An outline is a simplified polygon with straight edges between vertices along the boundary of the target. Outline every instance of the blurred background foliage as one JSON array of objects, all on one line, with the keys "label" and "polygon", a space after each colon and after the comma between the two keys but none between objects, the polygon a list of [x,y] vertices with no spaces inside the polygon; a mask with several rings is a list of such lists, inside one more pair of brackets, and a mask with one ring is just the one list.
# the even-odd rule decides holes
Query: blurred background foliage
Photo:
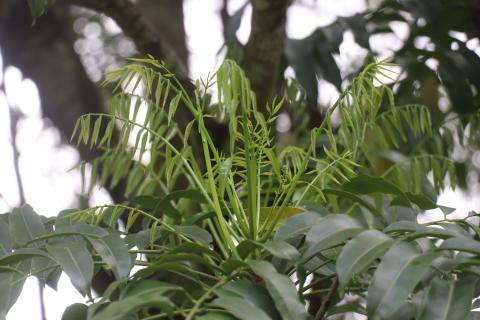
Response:
[{"label": "blurred background foliage", "polygon": [[[428,106],[432,115],[434,129],[439,128],[446,122],[452,122],[452,127],[458,127],[458,136],[439,129],[438,136],[431,141],[410,140],[399,148],[400,153],[411,154],[427,148],[455,160],[460,186],[464,188],[477,183],[480,166],[480,148],[478,144],[480,67],[480,0],[439,0],[423,1],[405,0],[365,1],[363,12],[348,16],[339,16],[331,23],[321,26],[305,38],[289,38],[286,31],[291,5],[313,8],[325,0],[228,1],[218,1],[218,14],[222,23],[224,44],[217,54],[218,62],[227,57],[236,60],[246,71],[261,107],[275,97],[287,96],[287,107],[277,123],[279,143],[302,143],[303,128],[318,126],[330,101],[324,97],[338,94],[367,62],[390,55],[399,64],[398,73],[391,83],[397,104],[416,103]],[[76,119],[84,113],[104,111],[110,97],[108,91],[97,88],[105,72],[124,64],[127,58],[150,54],[165,61],[169,67],[190,90],[191,62],[185,25],[184,0],[141,0],[134,2],[123,0],[98,1],[92,0],[30,1],[7,0],[0,3],[0,44],[5,68],[10,65],[18,67],[25,77],[31,78],[38,87],[44,117],[66,137],[70,136]],[[377,156],[376,173],[380,175],[396,155]],[[82,159],[88,161],[98,156],[98,151],[80,146],[78,150]],[[346,49],[355,48],[346,59],[339,53],[347,37],[356,43]],[[251,32],[246,40],[239,37],[239,29],[246,20]],[[222,123],[211,122],[208,126],[221,134],[225,128]],[[122,191],[110,190],[113,200],[122,200]],[[303,88],[306,99],[298,98],[297,83]],[[34,28],[27,4],[35,17]],[[464,134],[468,143],[462,143]]]}]

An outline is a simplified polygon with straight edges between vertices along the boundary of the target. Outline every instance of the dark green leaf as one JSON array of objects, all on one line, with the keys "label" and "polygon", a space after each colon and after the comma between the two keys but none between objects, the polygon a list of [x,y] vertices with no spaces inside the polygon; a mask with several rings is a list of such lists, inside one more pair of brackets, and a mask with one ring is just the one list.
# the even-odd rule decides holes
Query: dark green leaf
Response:
[{"label": "dark green leaf", "polygon": [[9,216],[9,221],[10,231],[16,244],[21,245],[25,244],[31,240],[45,234],[46,231],[39,215],[33,211],[32,207],[28,205],[23,205],[22,207],[13,209],[12,213]]},{"label": "dark green leaf", "polygon": [[399,242],[390,248],[375,272],[368,291],[367,302],[367,310],[369,317],[376,319],[387,319],[400,308],[428,268],[433,260],[439,255],[435,254],[422,254],[412,244],[405,242]]},{"label": "dark green leaf", "polygon": [[46,252],[39,249],[29,248],[21,248],[23,249],[18,249],[11,253],[0,258],[0,265],[7,265],[16,263],[24,260],[31,259],[36,257],[51,258]]},{"label": "dark green leaf", "polygon": [[282,224],[278,230],[275,235],[275,240],[285,240],[307,232],[310,228],[318,222],[322,217],[319,213],[310,211],[309,211],[292,216],[289,218]]},{"label": "dark green leaf", "polygon": [[0,299],[0,319],[5,319],[7,313],[17,300],[23,288],[26,277],[25,275],[30,271],[30,261],[25,260],[16,264],[14,267],[17,272],[4,272],[0,273],[0,286],[1,290]]},{"label": "dark green leaf", "polygon": [[306,250],[302,257],[306,260],[317,254],[323,250],[342,243],[361,231],[363,228],[357,221],[346,215],[342,214],[337,214],[328,216],[323,219],[317,224],[310,229],[306,236]]},{"label": "dark green leaf", "polygon": [[121,320],[125,317],[145,307],[154,307],[159,308],[163,311],[169,313],[173,310],[173,304],[165,295],[168,291],[179,290],[177,286],[171,284],[150,280],[152,281],[143,281],[135,283],[127,292],[126,296],[119,300],[111,303],[94,315],[91,320]]},{"label": "dark green leaf", "polygon": [[357,235],[345,245],[338,258],[336,264],[336,268],[341,288],[345,287],[353,276],[367,268],[374,260],[378,258],[393,244],[394,240],[378,230],[367,230]]},{"label": "dark green leaf", "polygon": [[4,254],[5,254],[11,251],[13,247],[12,236],[11,238],[9,227],[7,223],[2,219],[0,219],[0,257]]},{"label": "dark green leaf", "polygon": [[355,194],[360,194],[362,195],[374,193],[393,194],[405,197],[405,194],[396,186],[392,183],[382,178],[374,176],[364,175],[360,175],[347,182],[342,185],[341,189]]},{"label": "dark green leaf", "polygon": [[[231,282],[224,285],[217,290],[216,293],[220,299],[233,297],[242,299],[244,305],[248,305],[248,309],[258,313],[259,317],[263,317],[266,319],[281,319],[281,318],[277,310],[274,306],[274,302],[266,289],[253,283],[253,282],[246,280],[238,280],[240,281]],[[242,314],[241,309],[235,310],[227,305],[225,304],[226,300],[220,300],[220,305],[231,312],[238,317],[244,319],[251,319]],[[238,300],[234,298],[234,302],[238,302]],[[238,312],[241,315],[237,315]],[[217,299],[214,303],[216,303]]]},{"label": "dark green leaf", "polygon": [[66,308],[62,316],[61,320],[87,320],[87,314],[88,306],[84,304],[80,303],[75,303]]},{"label": "dark green leaf", "polygon": [[89,294],[90,285],[93,275],[93,269],[94,263],[89,251],[82,243],[67,243],[62,246],[55,246],[47,245],[47,249],[50,254],[52,254],[63,270],[70,278],[73,284],[84,294]]},{"label": "dark green leaf", "polygon": [[473,240],[465,238],[461,238],[457,237],[455,238],[451,238],[444,241],[439,248],[445,250],[455,250],[467,252],[472,253],[478,255],[480,255],[480,242],[478,241]]},{"label": "dark green leaf", "polygon": [[467,318],[470,312],[472,303],[474,290],[477,279],[470,277],[466,277],[457,281],[453,280],[444,280],[436,278],[437,279],[432,280],[427,296],[423,303],[419,319],[422,320],[462,320]]},{"label": "dark green leaf", "polygon": [[196,316],[195,319],[196,320],[236,320],[236,318],[226,313],[220,312],[210,312],[208,313],[200,316]]},{"label": "dark green leaf", "polygon": [[128,276],[129,273],[132,266],[131,258],[129,253],[128,248],[124,242],[119,236],[114,234],[110,234],[110,235],[98,238],[89,238],[90,243],[91,243],[97,252],[102,258],[102,260],[106,263],[111,267],[114,274],[117,279]]},{"label": "dark green leaf", "polygon": [[275,241],[270,241],[263,244],[262,246],[274,256],[279,258],[284,259],[291,261],[297,260],[299,258],[300,254],[296,248],[290,244],[284,241],[278,240],[273,240]]},{"label": "dark green leaf", "polygon": [[175,230],[187,237],[201,242],[208,245],[209,244],[213,241],[212,237],[208,231],[197,226],[173,226]]},{"label": "dark green leaf", "polygon": [[279,274],[271,264],[265,261],[251,261],[247,262],[254,272],[265,280],[267,289],[272,297],[278,310],[282,316],[284,320],[296,320],[309,319],[304,306],[304,305],[300,300],[299,295],[292,281],[285,275]]}]

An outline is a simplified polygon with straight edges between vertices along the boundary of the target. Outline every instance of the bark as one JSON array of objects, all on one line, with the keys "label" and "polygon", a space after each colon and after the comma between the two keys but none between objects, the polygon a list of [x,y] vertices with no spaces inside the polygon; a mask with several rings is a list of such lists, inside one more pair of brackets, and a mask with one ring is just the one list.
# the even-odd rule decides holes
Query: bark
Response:
[{"label": "bark", "polygon": [[253,91],[256,92],[259,109],[264,110],[266,103],[270,101],[279,93],[284,70],[285,66],[283,62],[286,16],[287,9],[292,0],[252,0],[252,12],[251,33],[248,41],[244,48],[244,52],[241,64],[250,80]]}]

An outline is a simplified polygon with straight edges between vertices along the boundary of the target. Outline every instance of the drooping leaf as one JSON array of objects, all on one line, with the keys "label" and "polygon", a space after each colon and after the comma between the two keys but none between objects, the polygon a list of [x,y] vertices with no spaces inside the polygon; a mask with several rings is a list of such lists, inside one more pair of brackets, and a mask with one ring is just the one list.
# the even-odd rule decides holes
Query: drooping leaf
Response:
[{"label": "drooping leaf", "polygon": [[[274,302],[266,289],[250,281],[244,279],[237,281],[228,283],[219,288],[216,292],[218,299],[226,298],[237,297],[243,300],[243,305],[247,304],[249,310],[251,307],[253,312],[258,312],[259,319],[264,316],[267,319],[281,319],[277,309],[275,307]],[[220,302],[224,308],[230,311],[239,318],[246,319],[253,319],[247,317],[246,314],[238,316],[237,313],[242,314],[241,310],[245,308],[245,307],[235,311],[227,305],[225,306],[224,302],[229,302],[224,300]],[[238,300],[234,298],[234,302],[238,302]]]},{"label": "drooping leaf", "polygon": [[12,213],[9,216],[9,221],[10,231],[16,244],[21,245],[25,244],[31,240],[45,234],[46,231],[44,226],[39,215],[35,212],[31,206],[27,205],[23,205],[22,207],[13,209]]},{"label": "drooping leaf", "polygon": [[470,313],[475,286],[478,279],[471,277],[467,277],[459,280],[444,280],[437,278],[433,279],[426,297],[422,305],[420,313],[419,320],[462,320],[467,318]]},{"label": "drooping leaf", "polygon": [[176,229],[175,230],[189,238],[196,240],[208,245],[209,244],[213,241],[212,237],[209,232],[204,229],[197,226],[172,226]]},{"label": "drooping leaf", "polygon": [[44,251],[39,249],[29,248],[20,248],[22,249],[18,249],[11,253],[0,258],[0,265],[9,265],[14,264],[21,261],[38,257],[43,258],[47,258],[51,259],[51,256],[49,255]]},{"label": "drooping leaf", "polygon": [[248,264],[254,272],[265,280],[267,289],[272,297],[277,308],[284,320],[297,320],[308,319],[308,316],[305,310],[304,304],[300,300],[297,290],[291,280],[285,275],[279,274],[271,264],[265,261],[249,261]]},{"label": "drooping leaf", "polygon": [[61,320],[87,320],[87,314],[88,306],[84,304],[80,303],[74,303],[66,308],[62,316]]},{"label": "drooping leaf", "polygon": [[378,258],[393,244],[394,240],[380,231],[374,230],[367,230],[357,235],[345,245],[337,259],[336,268],[341,288],[345,287],[354,275],[366,269],[374,260]]},{"label": "drooping leaf", "polygon": [[296,248],[287,242],[280,240],[275,240],[264,243],[262,246],[274,256],[279,258],[284,259],[291,261],[297,260],[300,256],[300,254]]},{"label": "drooping leaf", "polygon": [[306,250],[303,255],[303,259],[307,260],[321,251],[328,248],[339,244],[345,241],[349,238],[360,232],[363,228],[357,221],[346,215],[342,214],[338,214],[332,215],[326,217],[310,229],[306,236],[305,242]]},{"label": "drooping leaf", "polygon": [[1,290],[0,299],[0,319],[5,319],[6,315],[11,307],[15,304],[23,288],[24,283],[26,279],[26,275],[30,270],[30,261],[24,260],[14,265],[16,272],[4,272],[0,273],[0,286]]},{"label": "drooping leaf", "polygon": [[114,274],[117,279],[128,276],[129,273],[132,266],[132,263],[128,248],[123,240],[119,236],[114,234],[110,234],[110,235],[102,237],[96,238],[91,237],[89,240],[97,252],[102,258],[102,260],[106,263],[111,267]]},{"label": "drooping leaf", "polygon": [[310,229],[314,225],[323,217],[319,213],[311,211],[308,211],[294,216],[286,220],[280,227],[276,233],[274,239],[277,240],[286,240],[288,239],[304,233]]},{"label": "drooping leaf", "polygon": [[374,319],[386,319],[400,308],[421,278],[432,262],[439,254],[421,254],[412,244],[405,242],[399,242],[390,248],[383,258],[374,275],[368,291],[367,302],[367,309],[368,315]]},{"label": "drooping leaf", "polygon": [[445,250],[455,250],[472,253],[478,255],[480,255],[480,242],[470,239],[457,237],[455,238],[450,238],[446,240],[441,244],[439,248]]},{"label": "drooping leaf", "polygon": [[134,284],[127,292],[126,296],[119,300],[111,303],[94,315],[91,320],[121,320],[125,317],[145,307],[152,307],[159,308],[163,311],[169,313],[173,310],[173,305],[169,298],[165,295],[168,291],[179,290],[179,287],[171,284],[150,280],[152,281],[141,281]]},{"label": "drooping leaf", "polygon": [[55,259],[59,263],[63,270],[70,278],[73,284],[84,294],[89,294],[91,279],[92,281],[94,263],[89,251],[87,249],[84,244],[72,242],[74,243],[67,243],[61,246],[57,246],[47,245],[47,250]]}]

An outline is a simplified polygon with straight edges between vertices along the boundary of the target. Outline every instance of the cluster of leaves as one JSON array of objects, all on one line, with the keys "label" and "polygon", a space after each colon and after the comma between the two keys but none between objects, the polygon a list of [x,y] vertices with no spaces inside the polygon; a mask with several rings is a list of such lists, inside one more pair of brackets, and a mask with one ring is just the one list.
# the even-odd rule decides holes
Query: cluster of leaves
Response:
[{"label": "cluster of leaves", "polygon": [[[18,296],[25,277],[35,275],[45,284],[55,287],[59,270],[65,271],[79,291],[90,298],[88,304],[76,304],[65,310],[64,319],[244,319],[316,319],[351,313],[365,314],[374,319],[464,319],[472,314],[472,300],[478,296],[480,229],[474,224],[475,212],[464,219],[447,219],[451,209],[435,204],[435,191],[442,189],[445,176],[452,173],[452,163],[448,158],[423,154],[392,163],[381,175],[374,175],[376,154],[387,153],[409,139],[420,139],[431,134],[429,111],[421,106],[395,107],[390,89],[379,81],[378,76],[388,71],[389,63],[385,61],[370,64],[363,70],[328,111],[321,126],[312,130],[308,145],[277,146],[272,129],[284,100],[272,103],[264,114],[257,110],[255,97],[242,70],[232,61],[225,61],[215,75],[205,81],[197,81],[193,99],[163,64],[150,57],[141,59],[107,75],[105,85],[113,87],[114,93],[109,114],[90,114],[79,118],[73,137],[79,142],[103,149],[104,155],[82,170],[88,173],[90,190],[97,182],[114,186],[125,180],[129,202],[63,212],[55,219],[42,219],[27,205],[0,218],[0,281],[9,294],[1,296],[0,309],[3,317]],[[229,145],[223,150],[214,144],[214,135],[205,124],[212,117],[228,122]],[[116,278],[98,298],[91,298],[92,277],[101,269]],[[417,222],[417,213],[434,208],[443,210],[445,219],[423,224]],[[190,111],[193,121],[182,123],[176,111],[180,108]],[[212,104],[207,93],[216,87],[217,101]],[[331,119],[337,110],[342,124],[337,128]],[[322,304],[314,310],[306,307],[319,300]],[[432,173],[432,184],[425,176]]]}]

